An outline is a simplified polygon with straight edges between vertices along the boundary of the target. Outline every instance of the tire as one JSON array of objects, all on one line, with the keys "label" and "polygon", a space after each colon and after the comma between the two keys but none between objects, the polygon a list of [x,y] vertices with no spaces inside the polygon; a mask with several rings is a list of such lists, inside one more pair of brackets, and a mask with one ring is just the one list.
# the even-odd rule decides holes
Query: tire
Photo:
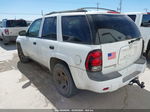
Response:
[{"label": "tire", "polygon": [[59,63],[57,64],[56,64],[53,70],[53,78],[54,84],[58,92],[63,96],[67,98],[69,98],[77,94],[77,89],[75,85],[70,72],[67,66],[63,63]]},{"label": "tire", "polygon": [[146,58],[149,59],[150,59],[150,49],[147,49],[146,54]]},{"label": "tire", "polygon": [[19,58],[22,63],[26,63],[30,61],[29,58],[24,55],[21,47],[20,44],[17,44],[17,49]]}]

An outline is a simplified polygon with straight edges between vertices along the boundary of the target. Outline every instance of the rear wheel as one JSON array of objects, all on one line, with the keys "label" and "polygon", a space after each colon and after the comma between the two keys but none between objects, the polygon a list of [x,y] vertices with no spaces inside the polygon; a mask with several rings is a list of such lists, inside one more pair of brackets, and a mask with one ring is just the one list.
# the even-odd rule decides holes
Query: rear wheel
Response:
[{"label": "rear wheel", "polygon": [[30,61],[29,58],[24,55],[21,47],[20,44],[17,44],[18,55],[20,60],[22,63],[26,63]]},{"label": "rear wheel", "polygon": [[53,70],[53,80],[56,88],[59,93],[63,96],[68,98],[75,95],[77,93],[77,89],[71,76],[71,74],[68,68],[65,64],[61,63],[57,63],[59,64],[56,64]]}]

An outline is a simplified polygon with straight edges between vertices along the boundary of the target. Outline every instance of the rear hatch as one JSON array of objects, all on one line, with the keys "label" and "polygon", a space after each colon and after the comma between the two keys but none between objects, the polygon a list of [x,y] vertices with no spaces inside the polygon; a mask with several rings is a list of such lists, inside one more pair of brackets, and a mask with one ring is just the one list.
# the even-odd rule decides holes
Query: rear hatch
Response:
[{"label": "rear hatch", "polygon": [[27,28],[27,22],[24,20],[7,20],[6,25],[6,27],[9,31],[9,36],[18,36],[18,33],[23,30],[26,30]]},{"label": "rear hatch", "polygon": [[9,36],[18,36],[20,31],[27,30],[27,27],[11,27],[7,28],[9,31]]},{"label": "rear hatch", "polygon": [[140,58],[142,50],[142,42],[141,35],[137,27],[133,21],[128,17],[124,15],[104,14],[93,14],[95,15],[90,15],[89,18],[93,21],[91,25],[95,35],[95,43],[99,43],[101,45],[101,49],[103,54],[103,63],[102,72],[105,73],[109,73],[115,71],[117,71],[129,66],[129,65],[133,64],[136,60]]}]

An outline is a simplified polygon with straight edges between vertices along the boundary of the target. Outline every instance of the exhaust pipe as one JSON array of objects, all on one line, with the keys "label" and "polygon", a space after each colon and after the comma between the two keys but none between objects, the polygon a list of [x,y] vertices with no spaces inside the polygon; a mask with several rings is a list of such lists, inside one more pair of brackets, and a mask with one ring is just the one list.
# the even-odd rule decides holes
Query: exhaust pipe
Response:
[{"label": "exhaust pipe", "polygon": [[132,80],[129,84],[129,85],[133,85],[135,83],[141,88],[143,89],[145,87],[145,83],[144,82],[140,82],[138,78],[136,78]]}]

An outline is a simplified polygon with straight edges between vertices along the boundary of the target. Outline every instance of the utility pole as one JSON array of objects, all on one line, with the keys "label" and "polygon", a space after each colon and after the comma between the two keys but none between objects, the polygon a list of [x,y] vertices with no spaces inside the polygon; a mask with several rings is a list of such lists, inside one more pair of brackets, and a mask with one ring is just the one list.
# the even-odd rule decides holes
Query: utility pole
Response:
[{"label": "utility pole", "polygon": [[97,12],[99,8],[99,2],[97,0]]},{"label": "utility pole", "polygon": [[148,12],[148,8],[143,9],[147,12],[146,13]]},{"label": "utility pole", "polygon": [[123,0],[120,0],[118,11],[120,11],[121,14],[122,11],[122,6]]},{"label": "utility pole", "polygon": [[41,10],[41,14],[43,17],[44,13],[43,15],[43,10]]}]

